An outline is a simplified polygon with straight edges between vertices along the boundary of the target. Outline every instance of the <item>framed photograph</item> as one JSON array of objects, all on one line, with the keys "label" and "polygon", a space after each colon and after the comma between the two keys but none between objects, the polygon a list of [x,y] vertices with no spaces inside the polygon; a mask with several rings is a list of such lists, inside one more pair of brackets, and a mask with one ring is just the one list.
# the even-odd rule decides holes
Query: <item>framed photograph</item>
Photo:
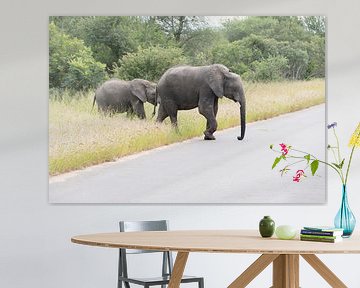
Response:
[{"label": "framed photograph", "polygon": [[50,16],[49,24],[49,203],[64,203],[235,204],[315,204],[326,203],[326,170],[319,160],[326,158],[326,17],[319,16]]}]

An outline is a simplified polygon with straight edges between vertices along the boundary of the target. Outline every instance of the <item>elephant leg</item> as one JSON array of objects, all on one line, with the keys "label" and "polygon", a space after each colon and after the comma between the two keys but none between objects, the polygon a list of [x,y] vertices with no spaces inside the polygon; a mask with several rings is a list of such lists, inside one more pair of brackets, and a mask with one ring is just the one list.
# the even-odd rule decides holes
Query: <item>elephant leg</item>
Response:
[{"label": "elephant leg", "polygon": [[178,112],[177,107],[175,103],[171,101],[168,101],[165,106],[162,102],[160,105],[157,121],[160,122],[161,122],[168,116],[169,116],[172,124],[176,131],[179,132],[177,122],[177,114]]},{"label": "elephant leg", "polygon": [[204,116],[207,120],[206,130],[204,132],[204,139],[207,140],[213,140],[217,139],[213,136],[213,134],[217,129],[217,122],[214,114],[214,110],[213,107],[209,107],[205,109],[202,109],[200,106],[199,109],[199,113]]},{"label": "elephant leg", "polygon": [[135,114],[141,119],[146,119],[146,116],[144,108],[143,102],[142,102],[139,100],[132,108]]},{"label": "elephant leg", "polygon": [[160,123],[164,121],[164,118],[165,120],[168,116],[168,115],[165,111],[163,105],[162,107],[161,103],[158,111],[158,115],[156,121]]},{"label": "elephant leg", "polygon": [[128,108],[126,112],[126,116],[130,118],[132,118],[134,114],[134,111],[132,107],[131,106],[129,107]]},{"label": "elephant leg", "polygon": [[172,125],[177,133],[180,133],[177,122],[177,112],[175,115],[171,115],[170,118]]},{"label": "elephant leg", "polygon": [[178,111],[177,108],[173,107],[170,107],[169,111],[168,111],[171,122],[173,127],[175,128],[176,132],[179,132],[178,128],[177,119],[177,115]]},{"label": "elephant leg", "polygon": [[[213,109],[214,113],[214,117],[216,118],[218,110],[218,98],[216,98],[218,97],[214,98],[214,105]],[[212,122],[208,121],[207,120],[206,129],[206,130],[210,130],[211,129],[210,124]]]},{"label": "elephant leg", "polygon": [[215,118],[216,118],[218,110],[218,99],[217,96],[214,100],[214,114]]}]

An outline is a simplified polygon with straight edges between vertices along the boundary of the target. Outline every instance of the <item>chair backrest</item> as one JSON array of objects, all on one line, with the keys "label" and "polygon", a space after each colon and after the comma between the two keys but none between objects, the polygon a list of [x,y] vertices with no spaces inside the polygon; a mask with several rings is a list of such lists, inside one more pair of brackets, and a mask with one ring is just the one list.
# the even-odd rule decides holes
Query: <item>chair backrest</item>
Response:
[{"label": "chair backrest", "polygon": [[[167,231],[169,226],[167,220],[157,220],[153,221],[121,221],[119,222],[120,228],[120,232],[127,232],[148,231]],[[158,252],[160,251],[142,250],[130,249],[126,249],[126,254],[152,253]]]},{"label": "chair backrest", "polygon": [[[127,259],[126,254],[153,253],[159,253],[159,252],[163,253],[162,268],[162,275],[164,276],[172,273],[173,261],[171,253],[168,251],[164,252],[158,251],[143,250],[129,249],[119,249],[119,275],[123,276],[128,277],[127,266]],[[167,231],[169,227],[167,220],[159,220],[155,221],[119,221],[120,228],[120,232],[126,232],[149,231]]]}]

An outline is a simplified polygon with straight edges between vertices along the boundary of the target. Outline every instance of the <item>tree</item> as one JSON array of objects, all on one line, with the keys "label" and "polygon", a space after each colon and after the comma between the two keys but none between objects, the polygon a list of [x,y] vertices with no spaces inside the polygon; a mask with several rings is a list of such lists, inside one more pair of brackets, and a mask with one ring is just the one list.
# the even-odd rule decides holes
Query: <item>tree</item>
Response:
[{"label": "tree", "polygon": [[306,47],[309,58],[308,66],[306,72],[305,78],[307,79],[316,78],[324,78],[325,76],[325,37],[314,35],[311,42],[307,43],[307,47]]},{"label": "tree", "polygon": [[204,17],[198,16],[156,16],[156,20],[160,25],[165,33],[169,36],[170,39],[174,39],[178,43],[183,43],[183,41],[186,41],[191,33],[192,32],[201,28],[204,27],[205,23]]},{"label": "tree", "polygon": [[223,43],[228,43],[228,42],[220,31],[214,29],[209,27],[194,31],[189,34],[187,40],[183,41],[182,48],[185,54],[193,65],[206,65],[211,63],[211,51],[214,46],[220,45]]},{"label": "tree", "polygon": [[137,52],[125,54],[119,62],[119,67],[115,68],[114,73],[115,77],[126,80],[131,80],[136,78],[140,78],[152,81],[157,81],[167,69],[175,65],[187,63],[187,58],[183,55],[183,51],[181,48],[173,47],[165,48],[157,46],[156,47],[142,48],[140,47]]},{"label": "tree", "polygon": [[259,81],[263,82],[284,80],[285,76],[285,72],[288,65],[288,61],[285,57],[281,56],[269,56],[269,57],[260,61],[256,61],[252,62],[247,72],[245,72],[243,76],[245,80],[252,81]]},{"label": "tree", "polygon": [[62,83],[63,88],[78,90],[82,90],[86,89],[95,88],[106,79],[107,79],[107,75],[105,71],[105,65],[99,62],[96,62],[92,56],[88,47],[87,49],[81,50],[75,58],[69,61],[69,68],[67,73],[64,78],[63,85]]},{"label": "tree", "polygon": [[293,42],[283,42],[279,43],[279,47],[280,55],[283,55],[288,61],[288,65],[287,70],[285,74],[286,78],[293,80],[297,80],[304,79],[308,65],[309,61],[309,56],[307,52],[307,43],[300,41]]},{"label": "tree", "polygon": [[229,20],[223,24],[224,26],[224,31],[226,35],[228,40],[231,42],[242,39],[251,35],[251,34],[258,35],[267,35],[271,36],[271,35],[275,34],[275,28],[277,24],[277,20],[271,17],[246,17],[248,18],[242,19]]},{"label": "tree", "polygon": [[98,17],[89,17],[83,18],[79,33],[79,37],[84,40],[85,44],[92,49],[96,60],[106,64],[108,70],[111,70],[114,62],[115,62],[125,54],[129,52],[133,52],[136,48],[136,44],[133,37],[132,25],[135,20],[134,18],[126,17],[96,16]]},{"label": "tree", "polygon": [[323,37],[325,36],[326,26],[326,17],[324,16],[304,16],[300,18],[305,28],[309,31],[313,33]]},{"label": "tree", "polygon": [[[72,87],[80,83],[88,83],[85,79],[90,76],[84,71],[101,71],[99,63],[105,63],[107,74],[131,80],[136,77],[157,80],[166,69],[173,65],[185,63],[192,65],[207,65],[215,63],[221,63],[227,66],[233,71],[255,81],[265,81],[266,76],[270,79],[307,79],[325,76],[325,17],[319,16],[300,17],[296,16],[250,16],[228,20],[221,26],[212,26],[206,17],[189,16],[92,16],[70,17],[52,16],[50,19],[58,32],[70,36],[57,43],[53,38],[51,44],[50,83],[58,87],[70,82]],[[80,54],[76,51],[91,49]],[[268,71],[273,64],[274,72]],[[68,73],[67,81],[63,81]],[[57,57],[60,53],[64,58]]]},{"label": "tree", "polygon": [[49,84],[50,88],[66,88],[79,90],[96,87],[98,83],[102,81],[106,78],[105,65],[97,61],[93,58],[91,49],[85,46],[83,41],[72,37],[62,32],[54,23],[49,23]]},{"label": "tree", "polygon": [[279,41],[291,41],[302,40],[307,41],[311,34],[305,30],[301,21],[298,17],[292,16],[257,16],[253,17],[248,17],[244,19],[238,19],[226,22],[224,25],[226,34],[229,41],[231,42],[242,39],[251,35],[252,34],[269,38]]}]

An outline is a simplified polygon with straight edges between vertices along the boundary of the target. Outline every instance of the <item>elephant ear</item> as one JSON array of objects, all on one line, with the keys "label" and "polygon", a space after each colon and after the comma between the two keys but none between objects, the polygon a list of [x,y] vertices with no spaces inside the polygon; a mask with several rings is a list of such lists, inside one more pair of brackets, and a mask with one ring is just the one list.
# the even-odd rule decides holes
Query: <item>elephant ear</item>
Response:
[{"label": "elephant ear", "polygon": [[209,66],[207,73],[208,74],[206,78],[207,83],[215,94],[219,98],[223,97],[224,93],[224,84],[226,76],[230,73],[228,68],[226,66],[219,64],[216,64]]},{"label": "elephant ear", "polygon": [[146,86],[144,82],[144,80],[139,79],[135,79],[130,82],[130,89],[131,93],[141,100],[144,104],[147,100],[146,93]]}]

